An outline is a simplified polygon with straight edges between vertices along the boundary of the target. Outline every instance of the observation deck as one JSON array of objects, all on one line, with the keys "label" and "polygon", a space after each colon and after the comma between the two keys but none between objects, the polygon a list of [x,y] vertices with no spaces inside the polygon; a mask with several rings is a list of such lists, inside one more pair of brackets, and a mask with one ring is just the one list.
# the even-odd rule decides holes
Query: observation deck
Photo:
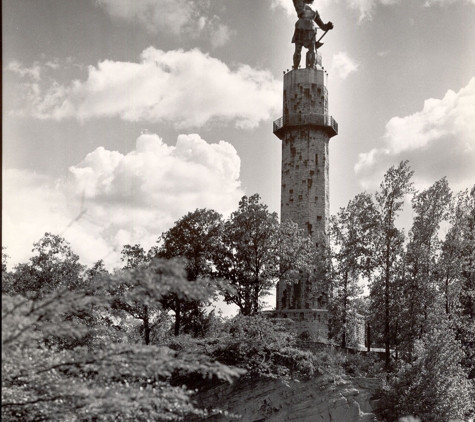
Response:
[{"label": "observation deck", "polygon": [[273,121],[273,133],[280,139],[282,139],[284,134],[288,129],[304,126],[314,126],[326,132],[330,138],[338,134],[338,123],[334,120],[332,116],[321,114],[311,113],[300,114],[290,114]]}]

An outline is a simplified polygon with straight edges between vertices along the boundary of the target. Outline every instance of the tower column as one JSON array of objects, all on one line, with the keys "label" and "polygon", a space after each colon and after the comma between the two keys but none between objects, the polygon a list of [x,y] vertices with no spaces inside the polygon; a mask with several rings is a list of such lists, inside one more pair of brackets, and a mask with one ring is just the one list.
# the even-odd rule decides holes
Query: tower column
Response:
[{"label": "tower column", "polygon": [[[328,92],[326,86],[327,75],[321,65],[321,55],[317,52],[317,68],[294,69],[284,75],[283,110],[283,117],[274,122],[274,133],[282,142],[281,217],[281,221],[292,220],[310,236],[314,245],[328,241],[329,207],[329,139],[338,134],[338,125],[328,113]],[[285,285],[278,283],[276,308],[279,314],[298,321],[298,332],[308,331],[314,338],[327,329],[326,304],[311,294],[314,290],[307,280],[301,280],[295,284]]]}]

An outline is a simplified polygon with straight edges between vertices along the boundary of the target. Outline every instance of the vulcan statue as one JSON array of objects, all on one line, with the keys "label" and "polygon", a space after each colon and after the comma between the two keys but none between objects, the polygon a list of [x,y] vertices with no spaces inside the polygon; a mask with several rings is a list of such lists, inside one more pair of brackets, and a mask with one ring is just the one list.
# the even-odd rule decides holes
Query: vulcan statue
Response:
[{"label": "vulcan statue", "polygon": [[297,70],[300,64],[302,47],[304,47],[308,50],[306,56],[306,68],[315,68],[316,56],[316,51],[322,44],[316,41],[317,25],[326,32],[334,28],[332,22],[323,23],[318,12],[313,4],[313,0],[293,0],[294,5],[299,19],[295,25],[295,30],[292,43],[295,43],[295,52],[293,58],[293,68]]}]

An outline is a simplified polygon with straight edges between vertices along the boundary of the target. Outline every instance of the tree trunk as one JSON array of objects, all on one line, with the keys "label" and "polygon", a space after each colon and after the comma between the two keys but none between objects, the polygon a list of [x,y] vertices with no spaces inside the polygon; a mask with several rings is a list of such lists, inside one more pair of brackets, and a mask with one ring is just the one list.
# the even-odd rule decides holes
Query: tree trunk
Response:
[{"label": "tree trunk", "polygon": [[342,349],[345,349],[347,345],[346,337],[347,327],[347,301],[348,287],[347,289],[348,283],[348,271],[345,271],[344,281],[343,302],[343,323],[342,336],[342,340],[341,345]]},{"label": "tree trunk", "polygon": [[371,350],[371,327],[368,323],[367,328],[367,351],[370,352]]},{"label": "tree trunk", "polygon": [[144,309],[143,324],[144,322],[144,336],[145,344],[148,345],[150,344],[150,328],[149,317],[148,306],[145,306]]},{"label": "tree trunk", "polygon": [[445,282],[445,302],[446,314],[448,315],[450,314],[449,303],[449,277],[447,274]]},{"label": "tree trunk", "polygon": [[181,322],[181,306],[180,299],[177,297],[176,296],[175,303],[175,318],[174,335],[177,336],[179,335]]},{"label": "tree trunk", "polygon": [[385,314],[384,329],[385,351],[385,365],[387,371],[390,365],[390,312],[389,305],[390,275],[390,244],[389,246],[390,239],[387,243],[386,256],[385,281]]}]

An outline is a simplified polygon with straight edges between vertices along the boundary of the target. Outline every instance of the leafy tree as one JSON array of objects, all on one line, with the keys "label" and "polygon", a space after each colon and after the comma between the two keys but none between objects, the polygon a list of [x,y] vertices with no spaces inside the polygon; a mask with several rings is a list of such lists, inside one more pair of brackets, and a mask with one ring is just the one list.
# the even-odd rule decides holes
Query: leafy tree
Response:
[{"label": "leafy tree", "polygon": [[218,247],[221,241],[223,220],[221,215],[214,210],[202,209],[198,209],[190,212],[176,222],[174,226],[162,235],[160,239],[161,244],[157,253],[158,257],[169,259],[175,257],[182,257],[187,259],[186,266],[188,279],[193,281],[200,277],[209,277],[213,274],[212,259],[215,251]]},{"label": "leafy tree", "polygon": [[455,196],[451,206],[451,226],[443,243],[441,257],[439,265],[440,279],[439,289],[443,294],[444,309],[446,313],[456,328],[457,336],[461,341],[466,355],[463,364],[470,372],[470,377],[475,379],[475,239],[475,185],[471,191],[461,192]]},{"label": "leafy tree", "polygon": [[308,277],[315,275],[316,267],[316,262],[319,258],[317,249],[316,249],[310,236],[304,235],[304,230],[299,228],[297,223],[288,220],[281,223],[278,227],[276,232],[274,241],[276,245],[275,254],[278,262],[277,266],[273,267],[274,272],[269,270],[269,275],[272,275],[282,283],[295,283],[303,274]]},{"label": "leafy tree", "polygon": [[7,272],[8,271],[7,267],[7,263],[9,256],[4,252],[7,248],[3,246],[2,247],[2,274]]},{"label": "leafy tree", "polygon": [[140,265],[146,263],[150,261],[150,257],[145,251],[138,243],[134,245],[125,245],[121,252],[121,261],[125,263],[122,269],[126,270],[130,269],[135,268]]},{"label": "leafy tree", "polygon": [[[136,420],[178,420],[189,414],[204,415],[189,399],[192,392],[183,387],[172,386],[171,379],[177,374],[194,374],[230,381],[242,372],[223,365],[204,355],[191,351],[177,352],[164,347],[117,342],[112,331],[90,326],[66,317],[72,313],[80,313],[89,309],[91,305],[101,306],[104,312],[110,312],[117,296],[109,296],[110,290],[123,288],[124,284],[131,286],[123,291],[122,300],[126,302],[155,303],[160,296],[172,292],[182,297],[200,298],[208,288],[199,284],[191,291],[183,269],[179,269],[175,261],[153,261],[149,267],[142,266],[110,276],[106,286],[103,279],[94,294],[90,295],[85,289],[72,290],[67,287],[58,286],[40,297],[2,296],[2,416],[5,420],[32,421],[50,420],[115,421]],[[92,341],[83,346],[64,349],[50,343],[49,339],[52,334],[66,339],[83,336],[85,332],[92,332]]]},{"label": "leafy tree", "polygon": [[438,257],[440,250],[440,242],[438,238],[438,232],[442,221],[446,219],[451,198],[451,192],[447,181],[444,177],[426,190],[414,195],[412,202],[413,210],[415,214],[411,231],[409,233],[409,241],[405,258],[405,271],[402,281],[402,296],[403,303],[400,318],[405,351],[411,355],[414,341],[420,338],[430,325],[431,311],[436,306],[437,292],[436,282]]},{"label": "leafy tree", "polygon": [[12,291],[12,277],[10,273],[8,272],[8,268],[7,264],[9,256],[5,251],[7,248],[3,246],[2,247],[2,293],[7,293],[11,291]]},{"label": "leafy tree", "polygon": [[87,281],[91,283],[98,277],[106,275],[109,275],[109,273],[105,266],[105,265],[102,259],[94,263],[92,267],[87,269],[85,272],[85,277]]},{"label": "leafy tree", "polygon": [[463,354],[460,342],[455,339],[455,334],[446,323],[441,323],[438,327],[434,328],[415,343],[415,360],[411,363],[404,365],[392,382],[393,389],[386,399],[386,412],[394,418],[410,415],[418,417],[427,422],[464,418],[475,412],[474,389],[467,377],[466,373],[460,365]]},{"label": "leafy tree", "polygon": [[354,326],[358,323],[356,319],[358,299],[362,292],[361,288],[358,284],[361,277],[369,277],[372,272],[373,257],[378,223],[378,213],[372,198],[368,193],[362,193],[351,200],[346,208],[342,208],[338,214],[331,219],[330,228],[330,235],[332,250],[332,285],[333,291],[331,304],[332,318],[331,330],[334,338],[340,338],[342,348],[346,348],[349,340],[347,336],[350,326]]},{"label": "leafy tree", "polygon": [[106,290],[107,294],[111,296],[111,309],[117,311],[119,316],[122,311],[141,322],[140,330],[143,334],[143,340],[146,345],[150,344],[150,337],[155,323],[161,323],[162,303],[164,298],[173,295],[180,301],[191,300],[206,300],[215,291],[206,281],[200,280],[195,282],[191,290],[186,275],[186,271],[183,260],[177,259],[165,260],[154,257],[150,262],[118,273],[110,277]]},{"label": "leafy tree", "polygon": [[[200,278],[213,277],[212,259],[221,241],[222,231],[222,216],[213,210],[203,209],[198,209],[193,212],[190,212],[176,222],[172,228],[162,235],[159,241],[161,245],[154,251],[158,257],[169,259],[175,257],[181,257],[186,259],[186,264],[187,277],[190,282],[194,282]],[[162,302],[165,308],[175,311],[175,335],[179,334],[181,328],[186,332],[193,332],[196,336],[202,330],[205,318],[205,306],[209,298],[214,295],[210,289],[210,296],[199,301],[193,300],[187,302],[173,294],[163,298]]]},{"label": "leafy tree", "polygon": [[[284,289],[286,284],[297,284],[296,291],[306,291],[307,303],[297,303],[303,298],[297,295],[292,298],[294,305],[303,307],[310,306],[323,306],[327,303],[329,294],[328,265],[328,242],[324,241],[318,242],[318,246],[316,247],[310,235],[305,235],[306,230],[300,229],[298,225],[289,219],[278,226],[275,236],[276,249],[274,253],[278,264],[269,270],[269,276],[273,276],[279,283],[278,288]],[[286,302],[288,298],[282,294],[283,308],[290,305]]]},{"label": "leafy tree", "polygon": [[392,344],[391,314],[393,304],[391,299],[395,284],[395,267],[402,254],[404,243],[404,234],[395,226],[395,221],[399,213],[403,208],[405,195],[413,193],[413,185],[410,180],[413,174],[406,160],[396,166],[391,167],[386,173],[380,186],[380,190],[376,192],[375,196],[380,222],[378,229],[377,242],[375,249],[375,267],[377,273],[371,285],[371,292],[373,321],[372,328],[377,328],[378,321],[382,321],[382,335],[385,348],[385,357],[386,369],[390,364],[390,348]]},{"label": "leafy tree", "polygon": [[218,275],[226,280],[236,289],[235,293],[224,292],[225,302],[236,304],[243,315],[255,315],[260,309],[260,299],[268,294],[269,290],[274,284],[278,266],[276,235],[278,228],[278,219],[276,213],[270,213],[267,206],[260,202],[260,196],[256,194],[250,197],[244,196],[240,201],[238,210],[231,214],[230,219],[224,223],[222,246],[215,255],[215,263]]},{"label": "leafy tree", "polygon": [[60,236],[49,233],[45,233],[42,239],[35,243],[32,251],[36,253],[31,259],[29,263],[16,265],[13,275],[12,288],[10,293],[30,296],[41,297],[58,288],[65,287],[73,289],[79,288],[83,283],[83,274],[85,267],[79,263],[79,257],[72,251],[68,242]]}]

